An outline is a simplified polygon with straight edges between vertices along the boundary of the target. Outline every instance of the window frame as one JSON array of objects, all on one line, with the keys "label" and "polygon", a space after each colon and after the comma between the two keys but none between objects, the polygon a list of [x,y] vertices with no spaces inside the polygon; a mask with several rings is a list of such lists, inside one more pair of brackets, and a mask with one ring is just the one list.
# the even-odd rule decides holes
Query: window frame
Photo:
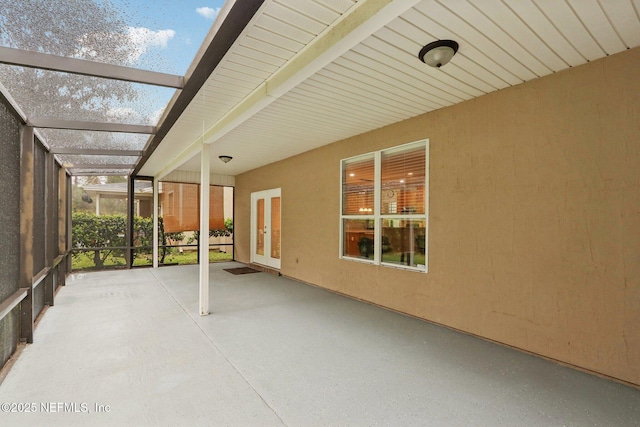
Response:
[{"label": "window frame", "polygon": [[[340,216],[339,259],[353,261],[411,271],[428,273],[428,261],[429,197],[429,139],[423,139],[409,143],[342,159],[339,164],[340,170]],[[409,150],[424,144],[425,154],[424,199],[424,214],[396,213],[382,214],[382,154],[388,152],[401,152],[405,150]],[[382,225],[384,220],[409,220],[425,222],[425,261],[424,268],[417,266],[404,265],[382,261]],[[349,163],[372,156],[374,160],[374,208],[371,214],[360,215],[344,213],[345,191],[345,166]],[[345,220],[374,220],[374,253],[373,259],[354,257],[345,254]]]}]

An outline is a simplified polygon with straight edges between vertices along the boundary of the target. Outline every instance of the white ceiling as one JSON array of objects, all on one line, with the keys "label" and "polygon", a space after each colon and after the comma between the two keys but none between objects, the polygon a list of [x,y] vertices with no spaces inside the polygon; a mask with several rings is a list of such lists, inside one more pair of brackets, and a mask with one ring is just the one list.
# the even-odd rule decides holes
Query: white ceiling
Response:
[{"label": "white ceiling", "polygon": [[[140,175],[163,176],[175,169],[199,171],[199,147],[203,140],[212,144],[212,173],[235,175],[355,135],[616,53],[640,45],[640,0],[398,0],[394,1],[360,0],[267,0],[197,96],[140,171]],[[440,69],[428,67],[416,55],[425,44],[438,39],[453,39],[459,43],[460,49],[450,63]],[[224,165],[216,158],[222,154],[234,156],[230,163]]]}]

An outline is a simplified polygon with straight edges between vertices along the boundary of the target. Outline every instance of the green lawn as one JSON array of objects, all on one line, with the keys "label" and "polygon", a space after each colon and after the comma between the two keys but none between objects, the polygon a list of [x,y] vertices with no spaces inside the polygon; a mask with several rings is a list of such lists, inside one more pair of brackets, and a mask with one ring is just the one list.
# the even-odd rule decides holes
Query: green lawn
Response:
[{"label": "green lawn", "polygon": [[[197,251],[186,251],[182,253],[172,253],[165,256],[164,264],[176,265],[197,264]],[[93,252],[87,252],[72,256],[72,271],[87,270],[91,270],[95,269],[95,264],[93,260]],[[123,268],[126,264],[124,256],[110,254],[104,262],[105,268]],[[233,258],[232,254],[210,250],[209,257],[210,262],[231,261]],[[152,265],[152,258],[151,254],[139,254],[134,261],[134,266]]]},{"label": "green lawn", "polygon": [[[382,255],[382,261],[385,262],[397,264],[402,265],[406,265],[406,257],[403,262],[401,259],[402,257],[400,253],[386,253]],[[425,255],[421,253],[414,253],[414,257],[413,260],[416,265],[425,265]]]}]

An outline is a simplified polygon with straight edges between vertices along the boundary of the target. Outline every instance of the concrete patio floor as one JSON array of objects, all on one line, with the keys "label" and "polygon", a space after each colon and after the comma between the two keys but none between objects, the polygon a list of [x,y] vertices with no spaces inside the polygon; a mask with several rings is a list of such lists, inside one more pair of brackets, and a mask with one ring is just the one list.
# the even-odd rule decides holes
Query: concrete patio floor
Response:
[{"label": "concrete patio floor", "polygon": [[34,344],[26,346],[0,387],[0,402],[4,402],[0,416],[0,426],[110,425],[117,426],[376,426],[430,425],[439,426],[513,426],[517,425],[640,426],[640,390],[584,373],[523,353],[290,280],[264,273],[234,276],[222,269],[243,266],[237,263],[211,264],[211,316],[197,316],[198,265],[77,274],[71,277],[37,327]]}]

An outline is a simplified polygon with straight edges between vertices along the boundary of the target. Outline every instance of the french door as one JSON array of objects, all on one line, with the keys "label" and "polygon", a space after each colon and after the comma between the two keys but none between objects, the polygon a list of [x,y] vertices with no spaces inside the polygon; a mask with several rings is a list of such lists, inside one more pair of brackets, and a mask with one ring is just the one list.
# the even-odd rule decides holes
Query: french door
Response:
[{"label": "french door", "polygon": [[251,250],[252,252],[251,261],[255,263],[274,268],[280,269],[281,259],[281,188],[252,193],[251,200],[252,205],[251,210]]}]

